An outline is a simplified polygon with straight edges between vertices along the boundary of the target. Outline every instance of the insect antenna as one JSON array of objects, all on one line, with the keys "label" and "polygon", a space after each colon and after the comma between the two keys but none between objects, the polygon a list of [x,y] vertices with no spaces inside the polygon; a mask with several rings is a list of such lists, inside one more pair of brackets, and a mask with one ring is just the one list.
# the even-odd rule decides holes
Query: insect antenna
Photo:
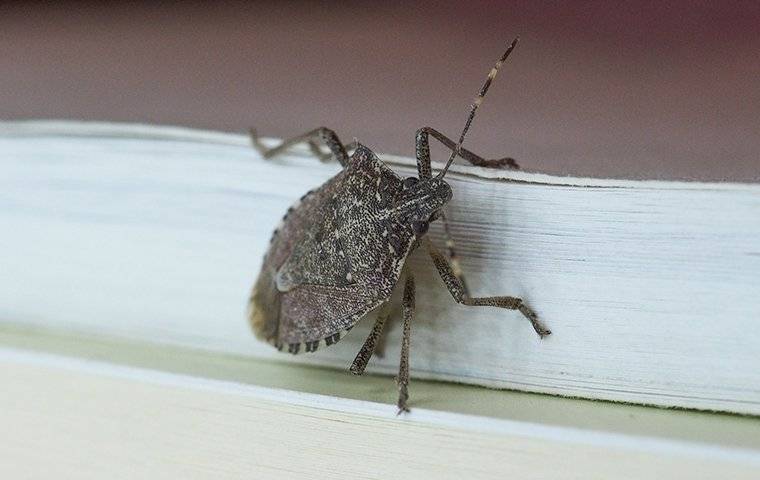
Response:
[{"label": "insect antenna", "polygon": [[499,69],[503,63],[515,47],[519,40],[517,36],[511,43],[507,49],[491,70],[485,82],[481,88],[471,107],[469,114],[464,127],[460,135],[458,142],[452,152],[443,170],[438,174],[437,178],[443,178],[453,161],[460,152],[465,136],[469,129],[478,108],[482,102],[493,80],[496,76]]}]

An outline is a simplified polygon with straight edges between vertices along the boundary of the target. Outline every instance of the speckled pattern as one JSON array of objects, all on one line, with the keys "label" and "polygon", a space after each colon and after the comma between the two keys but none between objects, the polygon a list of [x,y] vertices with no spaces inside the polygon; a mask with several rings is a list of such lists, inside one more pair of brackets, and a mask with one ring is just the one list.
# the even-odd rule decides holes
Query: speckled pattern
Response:
[{"label": "speckled pattern", "polygon": [[[444,181],[435,179],[419,183],[405,183],[370,150],[361,144],[352,155],[347,167],[322,186],[306,195],[288,211],[273,238],[251,298],[251,321],[257,336],[293,353],[316,350],[322,340],[329,345],[339,340],[341,335],[371,310],[388,300],[399,278],[406,258],[424,232],[418,225],[425,222],[451,198],[451,189]],[[306,343],[305,349],[293,345]]]},{"label": "speckled pattern", "polygon": [[[318,159],[324,157],[315,139],[321,140],[343,168],[341,172],[291,207],[274,234],[260,274],[249,301],[250,322],[258,337],[267,340],[281,350],[287,345],[289,353],[298,354],[303,343],[309,352],[317,351],[323,339],[328,346],[340,340],[341,335],[371,310],[387,302],[402,273],[406,258],[428,231],[430,223],[439,219],[445,224],[444,206],[452,199],[452,189],[443,179],[455,158],[459,156],[473,164],[498,168],[518,166],[512,159],[486,160],[470,152],[463,153],[462,144],[481,104],[500,67],[517,45],[516,37],[490,71],[470,108],[466,121],[456,144],[429,126],[418,130],[416,136],[417,177],[400,178],[369,149],[358,143],[351,158],[333,130],[322,127],[284,141],[278,146],[267,150],[259,141],[255,129],[251,130],[253,145],[267,159],[298,143],[306,142]],[[445,259],[428,240],[428,250],[445,284],[456,302],[472,306],[491,306],[518,310],[530,320],[536,332],[542,337],[552,333],[540,323],[536,314],[517,297],[469,297],[454,253],[453,239],[449,237],[447,243],[451,259]],[[408,411],[409,349],[415,298],[415,282],[411,271],[407,271],[403,299],[404,327],[397,384],[399,389],[398,413]],[[450,149],[450,156],[442,170],[433,178],[428,135],[432,135]],[[379,320],[351,366],[352,373],[361,373],[371,355],[383,323]]]},{"label": "speckled pattern", "polygon": [[[281,351],[287,344],[289,353],[299,354],[303,342],[308,353],[317,350],[323,340],[328,346],[340,340],[341,335],[371,310],[388,301],[400,277],[406,258],[427,232],[430,222],[440,219],[446,224],[443,208],[452,198],[452,188],[442,179],[457,156],[477,165],[497,168],[518,167],[512,159],[486,160],[471,152],[462,149],[462,144],[481,104],[500,68],[519,41],[515,37],[492,68],[471,106],[466,121],[456,144],[435,129],[424,127],[418,130],[415,137],[418,176],[402,180],[365,146],[358,144],[351,158],[333,130],[321,127],[285,140],[277,147],[267,148],[259,141],[256,129],[250,129],[253,146],[266,158],[272,158],[298,143],[306,142],[318,159],[324,158],[316,139],[329,148],[332,158],[340,163],[343,170],[316,190],[309,192],[290,208],[274,233],[260,274],[249,301],[249,320],[257,336],[273,344]],[[521,311],[541,337],[552,333],[539,322],[535,313],[516,297],[469,297],[455,254],[451,237],[447,241],[451,259],[445,259],[429,241],[428,250],[443,280],[456,302],[473,306],[492,306]],[[405,291],[404,335],[399,385],[405,390],[400,393],[399,410],[405,410],[408,364],[409,326],[413,307],[406,304],[408,291],[413,301],[414,281],[409,271]],[[432,173],[428,134],[432,135],[450,150],[449,160],[435,178]],[[371,355],[375,340],[371,334],[350,369],[359,374]]]}]

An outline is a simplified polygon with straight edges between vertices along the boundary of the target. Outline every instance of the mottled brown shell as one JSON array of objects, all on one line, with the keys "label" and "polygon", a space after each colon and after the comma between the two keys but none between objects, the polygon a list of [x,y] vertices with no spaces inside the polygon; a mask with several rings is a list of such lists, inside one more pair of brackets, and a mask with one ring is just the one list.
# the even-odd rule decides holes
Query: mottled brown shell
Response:
[{"label": "mottled brown shell", "polygon": [[289,209],[278,229],[274,232],[260,273],[250,298],[249,320],[257,337],[272,343],[281,349],[286,346],[291,353],[316,350],[322,342],[327,345],[334,343],[361,318],[389,298],[400,276],[404,262],[415,241],[415,236],[408,223],[394,206],[395,200],[402,189],[402,180],[369,149],[360,144],[343,170],[320,187],[308,193]]}]

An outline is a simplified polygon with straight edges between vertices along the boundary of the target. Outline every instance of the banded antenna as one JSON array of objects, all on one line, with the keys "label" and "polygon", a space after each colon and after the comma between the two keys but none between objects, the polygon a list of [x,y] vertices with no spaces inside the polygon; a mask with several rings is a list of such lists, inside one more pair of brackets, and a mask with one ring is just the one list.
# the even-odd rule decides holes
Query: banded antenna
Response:
[{"label": "banded antenna", "polygon": [[491,70],[485,82],[481,88],[471,107],[469,114],[456,146],[452,151],[451,155],[442,171],[438,174],[437,178],[443,178],[453,161],[460,152],[465,137],[470,127],[476,112],[478,108],[481,104],[493,80],[496,76],[500,67],[511,53],[520,39],[518,35],[512,42],[504,53]]}]

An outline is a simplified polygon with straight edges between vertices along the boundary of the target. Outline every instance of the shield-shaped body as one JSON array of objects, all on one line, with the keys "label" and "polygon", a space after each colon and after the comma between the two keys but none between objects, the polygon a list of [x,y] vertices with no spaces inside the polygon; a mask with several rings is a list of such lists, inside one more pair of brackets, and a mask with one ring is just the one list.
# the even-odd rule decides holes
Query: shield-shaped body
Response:
[{"label": "shield-shaped body", "polygon": [[402,180],[369,149],[359,145],[342,171],[318,188],[304,195],[287,213],[273,235],[250,300],[249,319],[256,335],[281,349],[286,346],[289,352],[314,351],[322,344],[332,345],[363,316],[389,299],[400,276],[404,262],[415,245],[415,235],[395,202],[402,189]]},{"label": "shield-shaped body", "polygon": [[[466,133],[498,69],[516,45],[515,39],[490,72],[472,106],[458,143],[428,126],[416,132],[417,177],[400,178],[366,147],[358,145],[350,158],[334,131],[323,127],[283,141],[278,147],[266,148],[252,130],[253,144],[266,159],[304,141],[319,158],[326,158],[316,140],[330,148],[330,157],[342,164],[343,170],[317,189],[307,193],[290,209],[273,235],[249,302],[249,319],[256,336],[292,353],[317,350],[321,344],[332,345],[364,315],[389,300],[411,250],[423,242],[445,286],[457,303],[470,306],[494,307],[521,311],[541,338],[552,333],[538,321],[537,315],[518,297],[506,296],[474,297],[469,294],[454,255],[453,239],[447,238],[448,259],[425,236],[430,223],[439,219],[446,225],[443,209],[453,196],[444,178],[455,157],[459,156],[475,165],[499,168],[517,165],[512,159],[485,159],[461,147]],[[402,302],[403,330],[398,378],[398,412],[408,411],[409,353],[411,326],[415,302],[415,283],[412,273],[407,271]],[[351,366],[351,373],[361,374],[372,356],[388,312],[378,316],[373,328]],[[429,134],[452,150],[449,159],[438,175],[432,176]]]}]

